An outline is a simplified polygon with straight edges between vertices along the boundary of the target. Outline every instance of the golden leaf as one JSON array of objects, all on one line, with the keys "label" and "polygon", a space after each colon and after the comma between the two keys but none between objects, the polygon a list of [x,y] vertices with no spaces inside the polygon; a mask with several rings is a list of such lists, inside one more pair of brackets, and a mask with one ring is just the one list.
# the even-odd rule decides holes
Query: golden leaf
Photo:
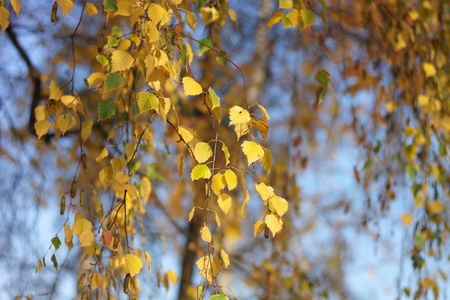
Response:
[{"label": "golden leaf", "polygon": [[114,13],[114,15],[129,16],[131,15],[133,9],[133,5],[131,1],[127,0],[118,0],[117,3],[118,10]]},{"label": "golden leaf", "polygon": [[264,155],[264,148],[255,142],[245,141],[244,141],[241,146],[244,153],[247,157],[248,162],[248,166],[255,162],[262,159]]},{"label": "golden leaf", "polygon": [[81,137],[85,142],[87,139],[90,135],[92,131],[93,121],[90,119],[86,119],[86,121],[82,124],[81,133]]},{"label": "golden leaf", "polygon": [[148,17],[156,24],[162,20],[163,19],[165,10],[159,5],[152,3],[149,8],[147,12],[148,12]]},{"label": "golden leaf", "polygon": [[214,7],[202,7],[199,12],[200,16],[204,22],[205,23],[205,27],[212,23],[213,22],[219,19],[220,15],[219,11]]},{"label": "golden leaf", "polygon": [[39,139],[49,131],[52,125],[46,120],[42,120],[35,123],[34,126],[36,133]]},{"label": "golden leaf", "polygon": [[225,172],[224,177],[229,191],[233,190],[237,185],[237,177],[233,171],[229,169],[228,168]]},{"label": "golden leaf", "polygon": [[435,67],[432,63],[425,62],[424,64],[423,62],[423,67],[426,77],[432,77],[436,75],[437,71]]},{"label": "golden leaf", "polygon": [[430,211],[434,214],[438,214],[442,212],[444,209],[444,204],[436,200],[434,200],[429,206]]},{"label": "golden leaf", "polygon": [[264,222],[262,220],[258,220],[255,224],[254,222],[254,237],[256,237],[258,235],[264,230],[265,226]]},{"label": "golden leaf", "polygon": [[219,258],[208,255],[202,257],[197,260],[196,264],[200,271],[200,275],[207,280],[210,285],[214,279],[215,278],[216,278],[220,271],[222,267],[222,263],[220,259]]},{"label": "golden leaf", "polygon": [[77,236],[81,234],[84,231],[92,231],[93,226],[91,222],[88,220],[84,218],[82,218],[78,220],[73,224],[73,231]]},{"label": "golden leaf", "polygon": [[92,231],[90,230],[83,230],[79,235],[80,247],[89,247],[93,245],[95,241],[95,237]]},{"label": "golden leaf", "polygon": [[110,186],[113,182],[113,171],[111,166],[108,166],[104,168],[99,172],[99,179],[103,186],[105,191],[107,190],[108,186]]},{"label": "golden leaf", "polygon": [[16,0],[11,0],[10,2],[13,8],[13,9],[16,13],[17,17],[19,17],[19,14],[21,9],[21,5],[20,1]]},{"label": "golden leaf", "polygon": [[270,215],[266,215],[265,219],[265,223],[272,233],[273,236],[275,236],[282,228],[283,223],[281,219],[278,217],[272,214],[268,214]]},{"label": "golden leaf", "polygon": [[130,69],[133,64],[134,60],[132,56],[128,53],[124,51],[120,50],[115,50],[113,53],[111,58],[112,66],[111,72],[124,71]]},{"label": "golden leaf", "polygon": [[195,211],[196,207],[193,207],[190,211],[188,215],[187,221],[190,222],[194,216]]},{"label": "golden leaf", "polygon": [[56,0],[58,4],[61,8],[62,15],[63,17],[68,13],[73,10],[74,6],[72,0]]},{"label": "golden leaf", "polygon": [[406,213],[402,215],[402,222],[404,226],[408,226],[413,220],[413,218],[411,214],[408,214]]},{"label": "golden leaf", "polygon": [[168,279],[171,281],[172,285],[175,285],[178,281],[179,278],[177,274],[171,270],[169,270],[166,275],[167,275]]},{"label": "golden leaf", "polygon": [[49,99],[52,99],[56,101],[60,100],[62,95],[61,91],[57,85],[55,81],[56,80],[52,80],[50,84],[50,94]]},{"label": "golden leaf", "polygon": [[267,200],[275,195],[274,193],[274,189],[270,186],[268,186],[264,183],[260,183],[255,186],[256,191],[258,192],[263,200],[263,201],[267,201]]},{"label": "golden leaf", "polygon": [[226,184],[226,182],[223,174],[222,173],[219,173],[215,174],[212,180],[212,188],[215,195],[219,196],[220,192],[225,188]]},{"label": "golden leaf", "polygon": [[194,154],[195,158],[198,162],[199,163],[203,163],[207,161],[213,154],[212,150],[209,144],[204,142],[200,142],[196,144],[194,148]]},{"label": "golden leaf", "polygon": [[292,9],[293,7],[293,5],[292,0],[279,0],[279,8],[282,9]]},{"label": "golden leaf", "polygon": [[93,88],[95,85],[101,83],[105,81],[106,76],[104,73],[96,72],[94,73],[93,73],[86,79],[88,83],[89,89]]},{"label": "golden leaf", "polygon": [[227,268],[230,264],[229,255],[222,249],[220,253],[220,255],[223,261],[225,268]]},{"label": "golden leaf", "polygon": [[185,95],[188,96],[192,95],[192,96],[201,94],[203,90],[202,89],[201,85],[193,79],[189,77],[184,77],[182,81]]},{"label": "golden leaf", "polygon": [[128,254],[124,256],[125,262],[125,263],[127,267],[128,271],[132,277],[133,277],[138,274],[139,274],[140,270],[142,267],[142,263],[141,261],[136,255],[132,254]]},{"label": "golden leaf", "polygon": [[106,147],[105,148],[104,147],[98,156],[97,155],[96,161],[98,162],[102,160],[103,159],[108,156],[109,153]]},{"label": "golden leaf", "polygon": [[86,12],[87,16],[92,16],[97,15],[98,12],[96,6],[93,4],[89,2],[87,2],[86,5]]},{"label": "golden leaf", "polygon": [[152,186],[150,181],[148,177],[143,177],[141,181],[140,194],[142,197],[144,201],[144,203],[147,203],[150,195],[151,194]]},{"label": "golden leaf", "polygon": [[4,6],[0,6],[0,26],[2,29],[2,34],[9,26],[9,11]]},{"label": "golden leaf", "polygon": [[190,28],[194,31],[194,33],[196,32],[197,22],[196,18],[194,13],[190,11],[186,11],[185,18],[186,22]]},{"label": "golden leaf", "polygon": [[70,108],[74,108],[78,103],[77,104],[77,100],[74,96],[70,95],[65,95],[61,97],[61,101],[66,107]]},{"label": "golden leaf", "polygon": [[229,111],[229,115],[230,121],[229,125],[235,125],[235,126],[239,124],[246,123],[248,124],[251,120],[250,113],[245,109],[241,107],[237,106],[233,106]]},{"label": "golden leaf", "polygon": [[201,239],[206,242],[210,243],[212,240],[212,236],[210,231],[208,227],[209,226],[204,225],[203,226],[200,231]]},{"label": "golden leaf", "polygon": [[65,243],[68,248],[69,252],[73,246],[73,232],[70,227],[70,225],[66,224],[65,226],[64,224],[65,239]]},{"label": "golden leaf", "polygon": [[284,215],[287,212],[288,208],[288,202],[283,198],[278,196],[274,196],[269,199],[269,210],[274,211],[280,216]]},{"label": "golden leaf", "polygon": [[265,149],[264,150],[264,155],[262,161],[262,166],[266,173],[269,174],[271,170],[272,166],[271,155],[271,150],[267,148]]},{"label": "golden leaf", "polygon": [[225,193],[222,193],[218,198],[218,204],[219,206],[225,214],[227,214],[232,204],[232,197]]}]

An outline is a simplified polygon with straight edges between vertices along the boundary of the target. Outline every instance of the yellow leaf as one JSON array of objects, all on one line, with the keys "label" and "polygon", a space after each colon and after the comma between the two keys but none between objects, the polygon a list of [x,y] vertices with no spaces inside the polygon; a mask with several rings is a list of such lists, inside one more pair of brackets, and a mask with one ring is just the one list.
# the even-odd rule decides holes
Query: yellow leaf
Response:
[{"label": "yellow leaf", "polygon": [[278,217],[272,214],[268,214],[270,215],[266,215],[265,219],[265,223],[272,233],[273,236],[275,236],[282,228],[283,223],[281,219]]},{"label": "yellow leaf", "polygon": [[89,89],[93,88],[96,84],[101,83],[105,81],[106,76],[104,73],[96,72],[94,73],[92,73],[87,79],[88,84],[89,88]]},{"label": "yellow leaf", "polygon": [[227,268],[230,264],[229,256],[222,248],[220,255],[223,261],[225,268]]},{"label": "yellow leaf", "polygon": [[424,64],[423,62],[423,67],[426,77],[432,77],[436,75],[437,71],[434,65],[430,63],[426,62]]},{"label": "yellow leaf", "polygon": [[35,271],[35,273],[39,271],[43,266],[41,259],[39,259],[39,262],[37,267]]},{"label": "yellow leaf", "polygon": [[56,124],[61,131],[63,135],[76,124],[76,119],[69,113],[65,114],[59,115],[56,121]]},{"label": "yellow leaf", "polygon": [[194,216],[195,211],[196,207],[193,207],[190,211],[188,216],[187,221],[190,222]]},{"label": "yellow leaf", "polygon": [[143,177],[141,181],[140,193],[144,201],[144,203],[147,203],[150,195],[151,194],[152,186],[150,181],[148,177]]},{"label": "yellow leaf", "polygon": [[178,281],[179,278],[177,274],[171,270],[170,269],[167,273],[167,276],[170,281],[171,281],[172,285],[175,285]]},{"label": "yellow leaf", "polygon": [[201,94],[202,92],[202,88],[200,84],[198,83],[193,79],[189,77],[184,77],[182,81],[185,95],[188,96],[192,95],[192,96]]},{"label": "yellow leaf", "polygon": [[65,239],[65,243],[68,248],[70,251],[73,246],[73,232],[70,227],[70,225],[66,224],[65,226],[64,224]]},{"label": "yellow leaf", "polygon": [[222,173],[219,173],[215,174],[212,180],[212,188],[215,195],[219,196],[220,192],[225,188],[226,184],[226,182],[223,174]]},{"label": "yellow leaf", "polygon": [[127,254],[124,258],[125,259],[125,263],[127,267],[128,271],[132,277],[133,277],[138,274],[139,274],[140,270],[142,267],[142,263],[140,259],[135,255],[131,254]]},{"label": "yellow leaf", "polygon": [[213,22],[219,19],[220,15],[219,11],[214,7],[202,7],[199,12],[200,16],[204,22],[205,23],[205,27],[212,23]]},{"label": "yellow leaf", "polygon": [[190,11],[186,11],[185,18],[186,22],[190,28],[194,31],[194,33],[196,32],[197,22],[196,18],[194,13]]},{"label": "yellow leaf", "polygon": [[207,280],[209,284],[211,284],[215,278],[216,278],[220,271],[222,267],[222,263],[220,259],[216,257],[214,257],[210,255],[207,255],[202,257],[197,260],[196,264],[200,271],[200,275]]},{"label": "yellow leaf", "polygon": [[228,148],[224,143],[222,146],[222,150],[224,153],[225,159],[226,163],[225,161],[225,166],[229,166],[228,165],[230,162],[230,154]]},{"label": "yellow leaf", "polygon": [[80,233],[79,238],[80,243],[80,247],[89,247],[93,245],[95,241],[95,237],[92,231],[89,230],[85,230]]},{"label": "yellow leaf", "polygon": [[203,178],[205,179],[209,179],[211,176],[211,172],[207,165],[202,164],[198,164],[200,165],[195,166],[192,171],[191,174],[191,178],[193,181],[196,180]]},{"label": "yellow leaf", "polygon": [[92,16],[97,15],[98,12],[96,6],[93,4],[89,2],[87,2],[86,5],[86,10],[87,16]]},{"label": "yellow leaf", "polygon": [[264,155],[262,161],[262,166],[266,173],[269,174],[271,170],[272,166],[271,155],[271,150],[267,148],[265,149],[264,150]]},{"label": "yellow leaf", "polygon": [[274,211],[280,216],[284,215],[287,212],[288,208],[288,203],[284,198],[277,196],[275,196],[269,199],[269,210]]},{"label": "yellow leaf", "polygon": [[102,291],[104,293],[108,285],[108,283],[107,279],[104,275],[99,273],[95,273],[94,275],[93,273],[91,284],[91,290],[96,290],[94,289],[100,288]]},{"label": "yellow leaf", "polygon": [[55,81],[56,80],[52,80],[50,84],[50,94],[49,99],[52,99],[56,101],[61,99],[62,93],[61,95],[61,91],[57,85]]},{"label": "yellow leaf", "polygon": [[229,169],[227,169],[224,175],[227,186],[229,191],[233,190],[237,185],[237,177],[233,171]]},{"label": "yellow leaf", "polygon": [[250,114],[247,110],[241,107],[237,106],[233,106],[229,111],[229,115],[230,121],[229,125],[235,125],[243,123],[248,123],[251,121]]},{"label": "yellow leaf", "polygon": [[121,185],[124,185],[130,181],[130,177],[122,172],[118,172],[114,175],[114,179]]},{"label": "yellow leaf", "polygon": [[238,25],[238,21],[236,12],[232,9],[228,9],[228,14],[230,18],[236,25],[237,27]]},{"label": "yellow leaf", "polygon": [[266,201],[272,197],[275,197],[274,190],[271,186],[268,186],[264,183],[260,183],[255,186],[256,191],[258,192],[263,200],[264,201]]},{"label": "yellow leaf", "polygon": [[178,160],[177,167],[177,171],[179,175],[179,177],[183,177],[184,171],[184,161],[185,157],[184,154],[181,154]]},{"label": "yellow leaf", "polygon": [[281,21],[282,19],[283,13],[279,11],[275,11],[268,22],[268,27],[271,28],[272,28],[273,25]]},{"label": "yellow leaf", "polygon": [[232,197],[225,193],[222,193],[218,198],[218,204],[219,206],[225,214],[227,214],[232,204]]},{"label": "yellow leaf", "polygon": [[148,11],[148,17],[156,24],[162,20],[163,19],[165,10],[159,5],[152,3],[149,8]]},{"label": "yellow leaf", "polygon": [[118,10],[114,13],[114,15],[129,16],[131,15],[133,8],[132,2],[128,0],[118,0],[117,3]]},{"label": "yellow leaf", "polygon": [[279,0],[279,8],[282,9],[292,9],[293,7],[293,5],[292,0]]},{"label": "yellow leaf", "polygon": [[133,64],[134,60],[132,56],[128,53],[124,51],[120,50],[115,50],[113,53],[111,58],[112,66],[111,72],[124,71],[130,68]]},{"label": "yellow leaf", "polygon": [[217,212],[215,212],[215,220],[218,228],[222,227],[221,226],[221,222],[219,216]]},{"label": "yellow leaf", "polygon": [[208,143],[202,142],[200,142],[196,144],[193,152],[194,152],[195,159],[199,162],[197,163],[203,163],[207,161],[213,154],[212,150]]},{"label": "yellow leaf", "polygon": [[245,192],[245,196],[244,201],[241,208],[241,213],[244,218],[245,218],[246,213],[245,212],[245,208],[250,200],[250,195],[247,189]]},{"label": "yellow leaf", "polygon": [[408,214],[406,213],[402,215],[402,222],[404,226],[408,226],[413,220],[413,218],[411,214]]},{"label": "yellow leaf", "polygon": [[85,142],[87,139],[90,135],[92,131],[93,121],[90,119],[86,119],[86,121],[82,124],[81,133],[81,137]]},{"label": "yellow leaf", "polygon": [[35,108],[35,115],[36,121],[40,121],[45,120],[49,117],[46,111],[46,107],[44,106],[39,106]]},{"label": "yellow leaf", "polygon": [[58,4],[61,8],[62,15],[63,17],[68,13],[73,10],[74,6],[72,0],[56,0]]},{"label": "yellow leaf", "polygon": [[255,162],[262,159],[264,155],[264,151],[263,147],[256,143],[257,142],[244,141],[241,146],[244,153],[247,157],[248,162],[248,166]]},{"label": "yellow leaf", "polygon": [[0,6],[0,26],[2,29],[2,34],[9,26],[9,12],[4,6]]},{"label": "yellow leaf", "polygon": [[10,1],[13,8],[16,13],[17,17],[19,17],[20,9],[21,11],[21,5],[20,1],[16,0],[12,0]]},{"label": "yellow leaf", "polygon": [[202,240],[209,243],[213,240],[212,239],[211,233],[208,227],[209,226],[204,225],[203,226],[200,231],[201,237]]},{"label": "yellow leaf", "polygon": [[419,95],[418,98],[418,102],[419,106],[423,107],[428,105],[430,101],[429,97],[425,95]]},{"label": "yellow leaf", "polygon": [[106,147],[105,148],[104,147],[98,156],[97,155],[96,161],[98,162],[102,160],[103,159],[108,156],[109,153]]},{"label": "yellow leaf", "polygon": [[434,214],[438,214],[442,212],[444,209],[444,204],[436,200],[434,200],[429,206],[430,211]]},{"label": "yellow leaf", "polygon": [[78,236],[84,231],[92,231],[93,226],[91,222],[88,220],[84,218],[82,218],[78,220],[73,224],[73,232]]},{"label": "yellow leaf", "polygon": [[74,108],[78,103],[77,104],[77,100],[74,96],[70,95],[65,95],[61,97],[61,101],[66,107],[70,108]]},{"label": "yellow leaf", "polygon": [[389,101],[387,102],[385,107],[388,112],[391,113],[395,112],[397,109],[397,104],[393,101]]},{"label": "yellow leaf", "polygon": [[42,120],[35,123],[34,126],[36,133],[39,139],[49,131],[52,125],[46,120]]},{"label": "yellow leaf", "polygon": [[187,129],[181,126],[179,126],[178,129],[178,133],[189,146],[190,142],[194,140],[194,135]]},{"label": "yellow leaf", "polygon": [[256,237],[258,235],[264,230],[265,226],[264,222],[262,220],[258,220],[255,224],[254,222],[254,237]]},{"label": "yellow leaf", "polygon": [[108,166],[104,168],[99,172],[99,179],[103,186],[105,191],[107,190],[108,186],[110,186],[113,182],[113,171],[111,166]]},{"label": "yellow leaf", "polygon": [[270,117],[266,109],[262,105],[258,104],[258,106],[263,113],[267,120],[270,120]]}]

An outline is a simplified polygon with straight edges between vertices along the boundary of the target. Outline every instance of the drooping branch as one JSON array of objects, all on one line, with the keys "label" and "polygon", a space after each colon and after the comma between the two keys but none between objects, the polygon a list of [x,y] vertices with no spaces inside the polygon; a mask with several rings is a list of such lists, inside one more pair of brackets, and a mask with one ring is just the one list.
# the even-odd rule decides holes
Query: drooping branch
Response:
[{"label": "drooping branch", "polygon": [[29,120],[28,126],[30,133],[35,134],[34,125],[36,120],[35,118],[34,111],[38,104],[41,98],[41,83],[40,74],[35,67],[31,61],[28,54],[20,44],[17,38],[15,33],[12,28],[11,24],[6,30],[7,33],[12,43],[17,50],[29,69],[29,74],[33,82],[33,87],[32,100],[30,105],[30,109]]}]

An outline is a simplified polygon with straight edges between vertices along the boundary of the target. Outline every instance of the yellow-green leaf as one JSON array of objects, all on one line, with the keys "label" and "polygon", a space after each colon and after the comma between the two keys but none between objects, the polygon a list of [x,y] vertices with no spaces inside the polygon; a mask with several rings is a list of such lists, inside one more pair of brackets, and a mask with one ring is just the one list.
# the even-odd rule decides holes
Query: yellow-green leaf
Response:
[{"label": "yellow-green leaf", "polygon": [[203,163],[207,161],[213,154],[212,150],[208,143],[202,142],[200,142],[195,145],[194,152],[195,159],[200,163]]},{"label": "yellow-green leaf", "polygon": [[293,5],[292,0],[279,0],[279,8],[282,9],[292,9],[293,7]]},{"label": "yellow-green leaf", "polygon": [[228,165],[230,162],[230,154],[228,148],[224,143],[222,146],[222,151],[224,152],[225,160],[225,166],[229,166]]},{"label": "yellow-green leaf", "polygon": [[194,31],[194,33],[196,32],[197,22],[196,18],[194,13],[190,11],[186,11],[185,18],[186,22],[190,28]]},{"label": "yellow-green leaf", "polygon": [[112,66],[111,72],[124,71],[129,69],[133,64],[134,60],[132,56],[128,53],[124,51],[120,50],[115,50],[113,53],[111,58]]},{"label": "yellow-green leaf", "polygon": [[241,146],[244,153],[247,156],[248,164],[249,165],[257,161],[262,159],[264,155],[264,148],[255,142],[245,141],[244,141]]},{"label": "yellow-green leaf", "polygon": [[125,259],[125,263],[127,267],[128,271],[132,277],[133,277],[138,274],[139,274],[140,270],[142,267],[142,263],[140,259],[135,255],[131,254],[127,254],[124,258]]},{"label": "yellow-green leaf", "polygon": [[200,84],[193,79],[189,77],[184,77],[182,81],[185,95],[189,96],[192,95],[198,95],[202,93],[202,88]]},{"label": "yellow-green leaf", "polygon": [[82,125],[81,132],[81,136],[84,142],[85,142],[90,135],[92,131],[93,122],[91,119],[87,119]]},{"label": "yellow-green leaf", "polygon": [[203,178],[205,179],[209,179],[211,176],[211,172],[207,165],[203,164],[198,164],[200,165],[195,166],[192,171],[191,174],[191,178],[193,181],[196,180]]},{"label": "yellow-green leaf", "polygon": [[93,226],[92,223],[88,220],[84,218],[83,218],[81,219],[80,219],[73,224],[73,232],[78,236],[84,231],[92,231]]}]

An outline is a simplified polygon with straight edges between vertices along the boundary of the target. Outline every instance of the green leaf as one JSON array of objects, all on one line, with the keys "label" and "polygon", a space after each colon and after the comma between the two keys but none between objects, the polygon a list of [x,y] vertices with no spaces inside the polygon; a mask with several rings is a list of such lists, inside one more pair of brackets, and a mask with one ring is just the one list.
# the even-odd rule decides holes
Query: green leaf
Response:
[{"label": "green leaf", "polygon": [[282,22],[285,28],[288,28],[293,26],[292,22],[289,19],[286,15],[286,14],[283,13],[282,16]]},{"label": "green leaf", "polygon": [[106,87],[105,88],[105,92],[108,91],[116,89],[124,83],[123,79],[120,74],[114,73],[108,73],[106,76],[105,83]]},{"label": "green leaf", "polygon": [[50,240],[52,241],[51,242],[55,249],[55,251],[58,250],[61,244],[61,243],[60,239],[56,236]]},{"label": "green leaf", "polygon": [[106,0],[103,2],[104,8],[104,10],[107,11],[112,10],[117,11],[118,9],[118,7],[115,0]]},{"label": "green leaf", "polygon": [[212,296],[208,299],[211,300],[228,300],[230,299],[226,296],[222,294],[217,294]]},{"label": "green leaf", "polygon": [[54,268],[57,270],[58,268],[58,264],[55,254],[53,254],[51,258],[51,260],[53,263]]},{"label": "green leaf", "polygon": [[319,83],[322,87],[323,88],[319,96],[319,100],[318,104],[321,104],[327,93],[327,89],[330,77],[329,73],[327,71],[323,70],[319,70],[315,75],[314,77],[315,81]]},{"label": "green leaf", "polygon": [[228,57],[228,53],[225,51],[221,51],[219,52],[223,55],[218,55],[220,56],[216,57],[216,60],[220,65],[225,66],[226,66],[228,61],[227,60],[225,57]]},{"label": "green leaf", "polygon": [[303,20],[304,28],[306,28],[314,25],[316,21],[316,18],[314,14],[311,10],[307,9],[302,9],[300,12],[302,20]]},{"label": "green leaf", "polygon": [[100,101],[98,105],[98,121],[108,118],[112,116],[116,113],[116,109],[113,103],[108,101]]},{"label": "green leaf", "polygon": [[418,173],[416,169],[412,166],[411,165],[407,165],[406,167],[406,171],[408,174],[411,180],[413,180],[417,177]]},{"label": "green leaf", "polygon": [[364,170],[371,167],[373,163],[372,159],[370,157],[365,163],[363,167],[363,171]]},{"label": "green leaf", "polygon": [[111,35],[112,36],[108,36],[108,43],[107,43],[109,47],[114,47],[118,46],[118,40],[115,36]]},{"label": "green leaf", "polygon": [[213,109],[217,107],[220,107],[220,99],[212,88],[210,87],[208,90],[210,98],[211,98],[212,108]]},{"label": "green leaf", "polygon": [[141,113],[147,111],[151,109],[156,109],[159,105],[157,97],[153,94],[146,92],[140,92],[136,94],[137,98],[137,102],[139,109]]},{"label": "green leaf", "polygon": [[108,59],[104,56],[102,54],[98,54],[96,57],[96,59],[102,66],[103,67],[107,66],[108,64]]},{"label": "green leaf", "polygon": [[[210,38],[205,38],[199,41],[202,43],[199,47],[199,55],[200,57],[210,49],[208,48],[213,46],[212,41]],[[207,47],[208,45],[210,47]],[[206,44],[207,46],[205,46]]]},{"label": "green leaf", "polygon": [[192,171],[191,174],[191,178],[193,181],[196,180],[203,178],[205,179],[209,179],[211,176],[211,172],[207,165],[203,164],[198,164],[200,165],[195,166]]}]

